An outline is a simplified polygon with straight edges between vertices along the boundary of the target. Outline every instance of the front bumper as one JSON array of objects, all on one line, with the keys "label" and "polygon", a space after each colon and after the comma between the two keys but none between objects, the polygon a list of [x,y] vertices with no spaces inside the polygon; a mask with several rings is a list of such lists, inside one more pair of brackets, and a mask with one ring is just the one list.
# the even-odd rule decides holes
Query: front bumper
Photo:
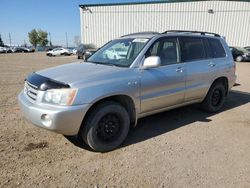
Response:
[{"label": "front bumper", "polygon": [[[56,106],[41,104],[31,103],[26,97],[22,91],[18,96],[18,100],[20,108],[26,119],[33,123],[35,125],[39,127],[47,129],[64,135],[74,135],[78,134],[82,121],[86,113],[88,106],[88,104],[73,106]],[[46,115],[46,121],[43,119]]]}]

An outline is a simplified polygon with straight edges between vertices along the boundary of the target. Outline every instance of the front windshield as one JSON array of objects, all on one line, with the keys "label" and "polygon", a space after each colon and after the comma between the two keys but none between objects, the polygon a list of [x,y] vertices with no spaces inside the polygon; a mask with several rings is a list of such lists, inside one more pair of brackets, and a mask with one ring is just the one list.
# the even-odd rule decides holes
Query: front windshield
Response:
[{"label": "front windshield", "polygon": [[123,67],[129,67],[142,49],[145,46],[149,39],[143,38],[123,38],[125,39],[120,39],[114,40],[108,43],[96,52],[89,58],[88,58],[87,62],[99,63],[100,64],[113,65]]}]

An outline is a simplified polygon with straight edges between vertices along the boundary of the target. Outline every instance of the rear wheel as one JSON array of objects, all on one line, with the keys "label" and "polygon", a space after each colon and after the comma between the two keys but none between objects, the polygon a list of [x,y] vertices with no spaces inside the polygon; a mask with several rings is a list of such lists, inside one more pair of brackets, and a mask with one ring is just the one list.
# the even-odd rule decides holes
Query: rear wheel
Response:
[{"label": "rear wheel", "polygon": [[220,82],[216,82],[218,83],[213,84],[210,89],[206,97],[202,103],[201,104],[201,108],[207,112],[213,113],[218,111],[223,107],[225,99],[226,91],[225,86]]},{"label": "rear wheel", "polygon": [[116,148],[124,141],[127,136],[130,126],[130,122],[128,113],[124,107],[119,104],[115,102],[106,102],[99,105],[92,111],[88,117],[81,132],[82,137],[86,144],[88,144],[93,150],[101,152],[106,152],[112,150]]}]

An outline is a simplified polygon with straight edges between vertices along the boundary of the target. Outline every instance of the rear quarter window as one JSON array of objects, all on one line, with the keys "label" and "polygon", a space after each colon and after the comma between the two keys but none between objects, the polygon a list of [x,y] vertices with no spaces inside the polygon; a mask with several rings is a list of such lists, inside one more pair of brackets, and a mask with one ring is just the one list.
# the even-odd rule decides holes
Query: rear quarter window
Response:
[{"label": "rear quarter window", "polygon": [[219,58],[226,57],[226,54],[224,49],[221,43],[218,39],[208,39],[208,42],[210,46],[213,59],[214,58]]}]

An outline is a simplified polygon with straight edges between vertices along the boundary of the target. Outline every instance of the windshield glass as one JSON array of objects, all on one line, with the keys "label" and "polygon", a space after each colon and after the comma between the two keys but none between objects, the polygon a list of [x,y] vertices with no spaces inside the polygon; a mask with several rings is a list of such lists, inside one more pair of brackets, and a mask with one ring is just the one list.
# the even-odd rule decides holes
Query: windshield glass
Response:
[{"label": "windshield glass", "polygon": [[245,49],[240,47],[236,47],[236,50],[237,48],[240,52],[241,51],[245,53],[247,53],[249,52]]},{"label": "windshield glass", "polygon": [[123,67],[129,67],[142,49],[145,46],[149,39],[143,38],[123,38],[125,39],[120,39],[114,40],[108,43],[92,55],[87,61],[88,62],[98,63],[101,64],[113,65]]}]

